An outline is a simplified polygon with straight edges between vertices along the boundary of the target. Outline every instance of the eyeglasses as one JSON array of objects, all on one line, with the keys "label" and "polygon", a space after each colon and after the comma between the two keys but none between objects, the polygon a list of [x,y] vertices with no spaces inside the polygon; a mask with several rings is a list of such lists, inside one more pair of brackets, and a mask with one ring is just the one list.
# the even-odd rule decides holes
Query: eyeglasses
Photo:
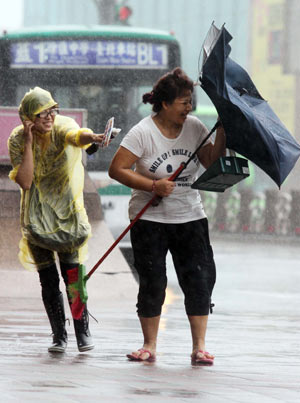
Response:
[{"label": "eyeglasses", "polygon": [[47,118],[50,114],[52,117],[57,115],[58,113],[59,115],[59,109],[55,108],[57,109],[51,109],[47,111],[48,110],[43,111],[38,114],[35,115],[36,117],[41,118]]}]

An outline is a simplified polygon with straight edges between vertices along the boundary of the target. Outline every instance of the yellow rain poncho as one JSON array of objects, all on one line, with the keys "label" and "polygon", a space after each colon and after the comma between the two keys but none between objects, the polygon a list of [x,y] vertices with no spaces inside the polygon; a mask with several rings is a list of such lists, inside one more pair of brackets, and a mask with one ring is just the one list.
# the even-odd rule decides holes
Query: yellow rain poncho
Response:
[{"label": "yellow rain poncho", "polygon": [[[58,252],[64,252],[71,253],[78,249],[80,263],[84,262],[87,252],[87,240],[90,235],[91,231],[83,201],[84,171],[82,163],[82,154],[79,141],[81,132],[93,132],[89,129],[80,129],[77,123],[72,118],[56,115],[53,127],[50,132],[43,134],[33,131],[34,137],[33,143],[34,175],[33,182],[30,189],[25,191],[21,190],[21,218],[22,238],[20,242],[20,249],[19,258],[24,267],[32,269],[35,264],[29,250],[27,241],[40,247]],[[36,86],[24,96],[19,109],[20,116],[23,121],[27,119],[34,121],[34,115],[57,104],[52,98],[50,93]],[[24,147],[23,124],[13,130],[8,141],[10,157],[13,168],[9,175],[11,180],[15,180],[22,159]]]}]

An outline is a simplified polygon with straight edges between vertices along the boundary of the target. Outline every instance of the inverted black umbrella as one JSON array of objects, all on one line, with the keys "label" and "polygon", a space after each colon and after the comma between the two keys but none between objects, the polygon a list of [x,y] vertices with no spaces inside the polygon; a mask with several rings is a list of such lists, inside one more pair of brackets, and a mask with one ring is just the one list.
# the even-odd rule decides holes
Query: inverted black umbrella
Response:
[{"label": "inverted black umbrella", "polygon": [[271,177],[279,187],[291,171],[300,155],[300,146],[278,118],[269,105],[261,96],[246,71],[229,57],[231,49],[229,43],[232,37],[224,27],[218,29],[213,23],[202,46],[202,65],[199,79],[202,87],[215,106],[226,132],[226,146],[252,161]]}]

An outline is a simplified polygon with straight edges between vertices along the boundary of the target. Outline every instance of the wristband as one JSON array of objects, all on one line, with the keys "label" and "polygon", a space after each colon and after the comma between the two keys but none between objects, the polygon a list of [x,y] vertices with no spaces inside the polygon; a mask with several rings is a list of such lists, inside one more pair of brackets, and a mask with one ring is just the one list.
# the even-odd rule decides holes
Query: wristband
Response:
[{"label": "wristband", "polygon": [[152,185],[152,191],[154,194],[155,191],[155,189],[156,185],[155,187],[156,181],[154,178]]}]

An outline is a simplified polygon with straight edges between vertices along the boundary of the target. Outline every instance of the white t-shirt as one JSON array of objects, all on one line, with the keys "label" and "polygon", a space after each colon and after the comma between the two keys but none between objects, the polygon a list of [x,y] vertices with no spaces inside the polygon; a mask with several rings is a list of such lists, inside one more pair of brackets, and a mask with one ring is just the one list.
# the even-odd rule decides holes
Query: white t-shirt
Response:
[{"label": "white t-shirt", "polygon": [[[154,179],[160,179],[166,177],[170,177],[178,168],[182,162],[186,162],[195,151],[208,133],[207,129],[196,117],[188,115],[186,120],[180,133],[176,139],[169,139],[162,134],[154,122],[151,116],[146,117],[131,129],[121,142],[121,146],[127,149],[139,158],[134,170],[144,176]],[[182,223],[197,220],[206,217],[203,207],[199,191],[191,188],[191,184],[197,179],[200,166],[199,158],[196,156],[181,173],[176,181],[176,186],[171,194],[167,197],[162,198],[158,206],[150,206],[143,215],[141,219],[165,223]],[[131,198],[129,204],[129,218],[133,220],[140,211],[153,196],[154,193],[133,189]],[[205,145],[210,143],[209,139]]]}]

